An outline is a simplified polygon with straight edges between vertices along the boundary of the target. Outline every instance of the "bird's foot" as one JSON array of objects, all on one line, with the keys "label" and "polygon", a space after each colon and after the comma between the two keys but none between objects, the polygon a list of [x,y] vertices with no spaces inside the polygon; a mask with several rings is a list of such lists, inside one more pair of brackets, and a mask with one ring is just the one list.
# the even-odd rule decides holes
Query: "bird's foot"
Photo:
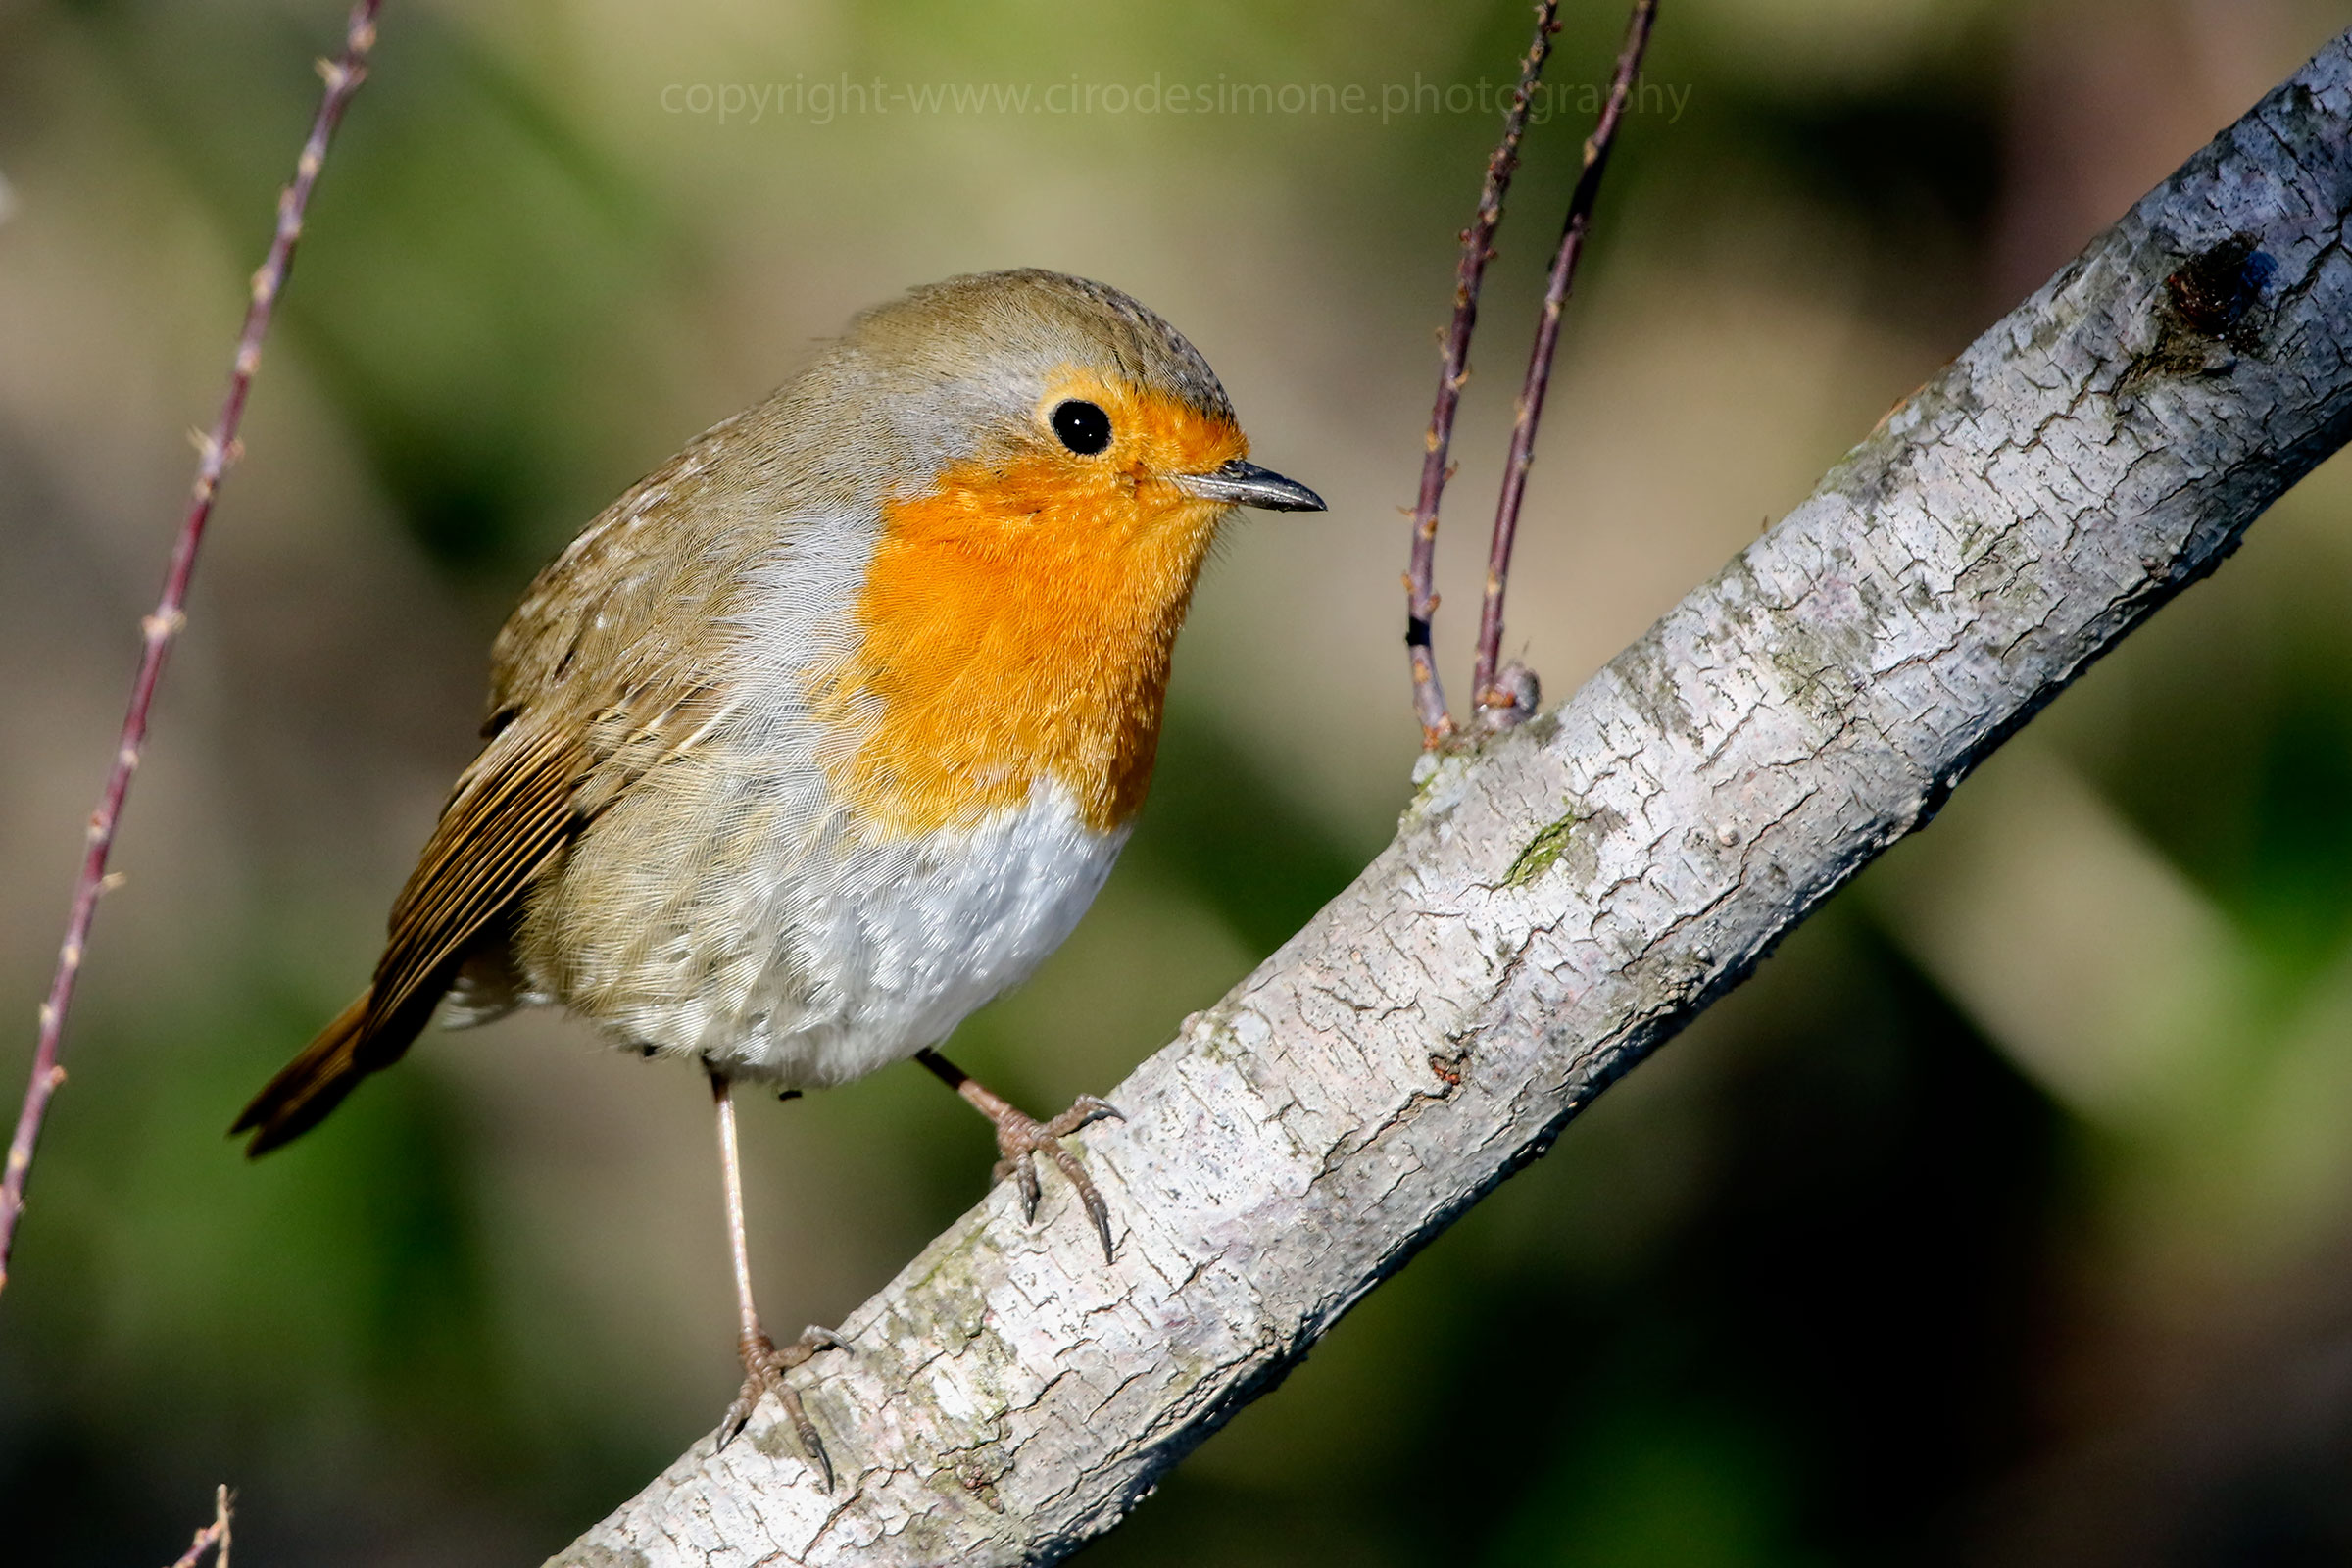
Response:
[{"label": "bird's foot", "polygon": [[1015,1180],[1027,1219],[1034,1221],[1042,1194],[1034,1157],[1041,1153],[1051,1159],[1074,1188],[1099,1238],[1106,1262],[1114,1255],[1106,1204],[1092,1180],[1074,1154],[1059,1140],[1099,1120],[1126,1118],[1115,1106],[1094,1096],[1081,1096],[1066,1111],[1044,1123],[1010,1106],[992,1112],[1001,1157],[992,1174],[995,1181]]},{"label": "bird's foot", "polygon": [[745,1383],[719,1426],[718,1446],[723,1449],[745,1427],[762,1396],[773,1391],[792,1424],[807,1457],[820,1473],[825,1489],[832,1492],[836,1480],[828,1454],[796,1391],[784,1375],[824,1349],[849,1349],[848,1344],[830,1330],[810,1325],[799,1340],[780,1348],[764,1331],[756,1326],[746,1331],[739,1341],[739,1352],[746,1372]]}]

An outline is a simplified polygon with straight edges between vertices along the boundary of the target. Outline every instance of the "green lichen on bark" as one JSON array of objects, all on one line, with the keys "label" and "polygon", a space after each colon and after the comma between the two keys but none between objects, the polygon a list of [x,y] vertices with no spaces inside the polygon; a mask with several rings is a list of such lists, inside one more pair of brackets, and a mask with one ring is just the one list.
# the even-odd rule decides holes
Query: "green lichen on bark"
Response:
[{"label": "green lichen on bark", "polygon": [[1572,811],[1544,826],[1524,847],[1506,873],[1503,882],[1506,887],[1519,888],[1528,885],[1551,868],[1568,850],[1573,832],[1582,820]]}]

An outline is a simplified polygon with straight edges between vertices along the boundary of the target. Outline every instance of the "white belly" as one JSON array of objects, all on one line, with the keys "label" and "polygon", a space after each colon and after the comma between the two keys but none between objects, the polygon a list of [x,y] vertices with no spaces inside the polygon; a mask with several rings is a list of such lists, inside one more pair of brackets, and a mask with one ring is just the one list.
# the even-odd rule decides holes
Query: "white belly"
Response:
[{"label": "white belly", "polygon": [[970,831],[867,845],[834,832],[785,847],[718,899],[735,906],[740,942],[726,942],[690,993],[630,1008],[631,1016],[600,1019],[623,1044],[699,1056],[732,1075],[801,1089],[846,1083],[941,1041],[970,1012],[1023,980],[1067,937],[1105,880],[1128,832],[1100,833],[1085,824],[1066,789],[1042,781],[1023,805],[1000,812]]}]

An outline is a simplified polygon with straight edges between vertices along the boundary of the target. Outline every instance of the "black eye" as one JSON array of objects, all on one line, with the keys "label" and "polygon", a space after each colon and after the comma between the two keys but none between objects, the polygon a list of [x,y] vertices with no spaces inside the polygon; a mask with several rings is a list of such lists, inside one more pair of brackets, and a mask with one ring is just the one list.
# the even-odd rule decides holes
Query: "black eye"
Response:
[{"label": "black eye", "polygon": [[1070,451],[1083,455],[1092,455],[1102,452],[1109,443],[1112,433],[1109,417],[1102,408],[1093,403],[1080,400],[1064,400],[1054,409],[1050,419],[1057,436]]}]

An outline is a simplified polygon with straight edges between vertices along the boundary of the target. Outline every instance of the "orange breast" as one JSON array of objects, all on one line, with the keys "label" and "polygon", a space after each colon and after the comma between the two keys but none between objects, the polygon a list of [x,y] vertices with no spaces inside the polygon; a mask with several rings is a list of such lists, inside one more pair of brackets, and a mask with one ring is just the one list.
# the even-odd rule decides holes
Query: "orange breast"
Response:
[{"label": "orange breast", "polygon": [[845,727],[856,743],[832,764],[833,782],[875,832],[906,836],[975,823],[994,810],[1022,803],[1040,778],[1055,778],[1072,792],[1089,826],[1105,832],[1126,822],[1142,805],[1153,761],[1171,651],[1212,534],[1226,508],[1182,494],[1160,475],[1207,470],[1248,449],[1232,422],[1121,386],[1072,376],[1046,400],[1083,395],[1111,413],[1113,445],[1092,458],[1045,447],[1003,461],[974,460],[949,467],[928,492],[889,503],[857,614],[861,640],[844,663],[819,673],[812,696],[819,722]]}]

